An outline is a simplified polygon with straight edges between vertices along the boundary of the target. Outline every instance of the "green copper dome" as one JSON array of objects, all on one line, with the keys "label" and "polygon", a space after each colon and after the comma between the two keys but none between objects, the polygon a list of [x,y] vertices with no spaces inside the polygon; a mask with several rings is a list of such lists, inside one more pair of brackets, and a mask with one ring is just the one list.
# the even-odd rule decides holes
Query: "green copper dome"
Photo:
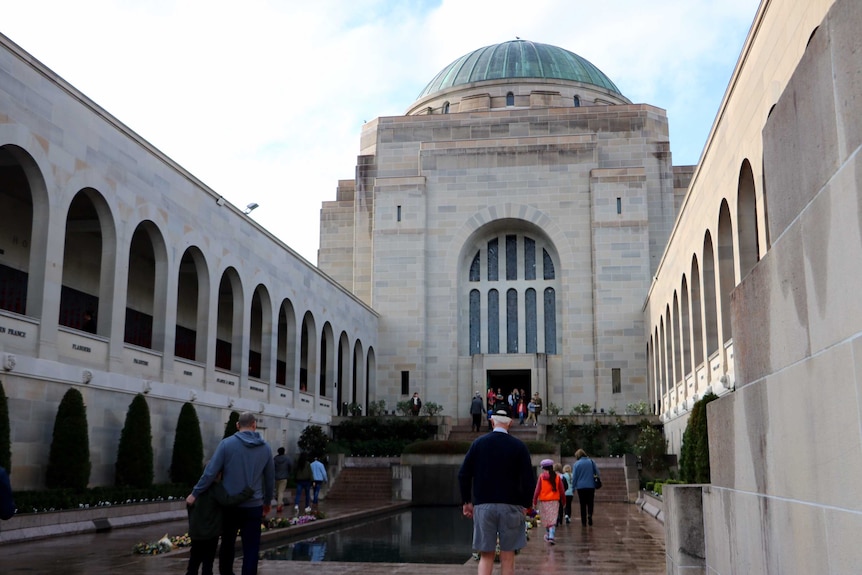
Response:
[{"label": "green copper dome", "polygon": [[598,86],[616,94],[622,95],[614,83],[602,72],[590,62],[574,53],[555,46],[527,41],[519,39],[477,49],[459,58],[446,67],[426,86],[417,99],[421,99],[429,95],[455,86],[490,80],[517,78],[539,78],[569,80]]}]

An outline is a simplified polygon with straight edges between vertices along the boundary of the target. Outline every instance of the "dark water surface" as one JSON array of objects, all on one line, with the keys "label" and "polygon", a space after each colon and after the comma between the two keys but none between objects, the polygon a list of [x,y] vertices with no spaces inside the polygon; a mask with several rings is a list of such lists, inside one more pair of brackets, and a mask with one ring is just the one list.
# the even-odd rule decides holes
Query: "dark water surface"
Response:
[{"label": "dark water surface", "polygon": [[261,552],[261,558],[268,560],[402,563],[463,564],[471,558],[472,521],[461,516],[461,507],[416,507],[409,509],[295,542],[281,544]]}]

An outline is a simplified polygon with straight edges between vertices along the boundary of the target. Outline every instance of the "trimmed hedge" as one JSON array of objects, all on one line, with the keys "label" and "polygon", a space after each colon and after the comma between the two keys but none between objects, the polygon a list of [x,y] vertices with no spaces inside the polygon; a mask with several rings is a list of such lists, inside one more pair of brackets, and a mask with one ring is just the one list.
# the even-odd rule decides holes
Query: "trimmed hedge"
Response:
[{"label": "trimmed hedge", "polygon": [[138,393],[132,401],[127,412],[125,423],[121,433],[115,467],[115,485],[141,488],[148,488],[153,484],[154,472],[151,423],[149,408],[143,395]]},{"label": "trimmed hedge", "polygon": [[87,416],[82,394],[76,388],[70,388],[64,395],[59,405],[55,421],[46,476],[46,485],[50,488],[58,488],[85,489],[89,481],[91,466],[89,446]]},{"label": "trimmed hedge", "polygon": [[170,478],[173,483],[194,486],[202,474],[203,468],[203,445],[199,419],[193,405],[187,401],[182,407],[178,419],[173,447],[172,460],[170,470]]},{"label": "trimmed hedge", "polygon": [[95,507],[107,505],[118,505],[130,503],[183,499],[189,494],[189,489],[186,485],[165,484],[153,486],[147,489],[141,489],[125,487],[97,487],[83,490],[66,488],[62,489],[51,489],[36,491],[15,491],[15,501],[17,508],[17,514],[78,509],[84,507]]}]

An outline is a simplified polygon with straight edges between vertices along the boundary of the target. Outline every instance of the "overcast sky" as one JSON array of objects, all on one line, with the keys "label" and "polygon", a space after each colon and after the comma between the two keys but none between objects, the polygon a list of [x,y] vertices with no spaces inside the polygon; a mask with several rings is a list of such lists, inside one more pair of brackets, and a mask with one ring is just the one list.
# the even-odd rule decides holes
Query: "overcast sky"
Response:
[{"label": "overcast sky", "polygon": [[250,216],[314,264],[317,260],[320,202],[334,200],[338,179],[353,179],[362,122],[379,116],[402,115],[436,73],[464,53],[518,37],[565,48],[593,62],[633,103],[647,103],[667,109],[674,165],[696,164],[759,3],[755,0],[529,0],[441,0],[242,0],[28,0],[4,3],[0,31],[236,206],[261,204]]}]

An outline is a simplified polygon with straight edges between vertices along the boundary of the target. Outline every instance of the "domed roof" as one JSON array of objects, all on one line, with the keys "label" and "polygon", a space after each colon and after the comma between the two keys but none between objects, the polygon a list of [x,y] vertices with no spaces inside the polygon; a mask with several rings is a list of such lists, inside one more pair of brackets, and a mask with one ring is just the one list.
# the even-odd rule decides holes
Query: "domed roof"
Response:
[{"label": "domed roof", "polygon": [[602,72],[590,62],[574,53],[555,46],[518,39],[481,48],[462,56],[447,66],[426,86],[417,99],[421,99],[429,95],[455,86],[490,80],[514,78],[541,78],[569,80],[599,86],[617,94],[622,95],[614,83]]}]

